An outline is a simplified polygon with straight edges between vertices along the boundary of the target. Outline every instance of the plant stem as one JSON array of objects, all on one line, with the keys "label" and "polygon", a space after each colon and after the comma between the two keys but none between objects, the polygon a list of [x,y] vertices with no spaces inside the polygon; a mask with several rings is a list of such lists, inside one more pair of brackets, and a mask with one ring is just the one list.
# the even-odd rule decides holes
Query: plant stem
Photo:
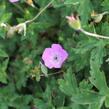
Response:
[{"label": "plant stem", "polygon": [[[63,70],[58,70],[60,71],[53,73],[47,75],[50,76],[62,73],[65,72]],[[46,75],[42,75],[40,76],[44,76]]]},{"label": "plant stem", "polygon": [[78,29],[83,33],[90,36],[99,38],[108,39],[109,39],[109,37],[107,36],[100,35],[92,33],[86,31],[82,28]]},{"label": "plant stem", "polygon": [[42,13],[43,12],[45,11],[54,0],[51,1],[39,12],[33,19],[25,21],[25,24],[32,22],[38,18]]},{"label": "plant stem", "polygon": [[105,12],[103,12],[102,15],[104,15],[109,14],[109,12],[107,11]]}]

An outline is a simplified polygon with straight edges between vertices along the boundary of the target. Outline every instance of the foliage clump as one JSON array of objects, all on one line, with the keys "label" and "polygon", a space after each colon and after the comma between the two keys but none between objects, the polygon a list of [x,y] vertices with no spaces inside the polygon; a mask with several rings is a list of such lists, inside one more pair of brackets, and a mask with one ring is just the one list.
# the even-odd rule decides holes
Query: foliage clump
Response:
[{"label": "foliage clump", "polygon": [[[109,51],[109,10],[109,0],[2,0],[0,4],[0,69],[0,109],[108,109],[109,107]],[[59,64],[61,66],[55,67],[53,65],[51,69],[47,68],[42,58],[43,53],[46,48],[50,48],[52,44],[59,45],[63,51],[67,54],[65,59]],[[55,50],[62,55],[59,57],[62,58],[63,54],[60,50]],[[52,62],[48,59],[51,57],[47,57],[47,62]],[[77,22],[70,22],[67,20],[72,20]],[[49,52],[47,56],[50,56]]]}]

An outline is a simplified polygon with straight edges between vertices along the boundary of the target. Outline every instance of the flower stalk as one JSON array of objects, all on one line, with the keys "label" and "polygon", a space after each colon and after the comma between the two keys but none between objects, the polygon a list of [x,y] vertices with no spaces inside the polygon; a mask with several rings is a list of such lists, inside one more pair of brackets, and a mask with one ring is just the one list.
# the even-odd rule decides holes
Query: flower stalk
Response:
[{"label": "flower stalk", "polygon": [[[96,34],[89,32],[85,31],[81,26],[81,23],[78,17],[75,18],[73,14],[71,16],[67,16],[65,17],[69,20],[68,21],[69,26],[76,30],[77,30],[89,36],[96,37],[96,38],[109,39],[109,36],[105,36],[97,34]],[[108,12],[104,12],[103,14],[108,14]]]},{"label": "flower stalk", "polygon": [[97,34],[96,34],[89,32],[86,31],[82,28],[80,28],[79,31],[89,36],[100,38],[105,39],[109,39],[109,36],[105,36]]},{"label": "flower stalk", "polygon": [[34,21],[35,20],[48,8],[54,0],[51,1],[39,12],[33,19],[25,21],[25,24],[27,24]]}]

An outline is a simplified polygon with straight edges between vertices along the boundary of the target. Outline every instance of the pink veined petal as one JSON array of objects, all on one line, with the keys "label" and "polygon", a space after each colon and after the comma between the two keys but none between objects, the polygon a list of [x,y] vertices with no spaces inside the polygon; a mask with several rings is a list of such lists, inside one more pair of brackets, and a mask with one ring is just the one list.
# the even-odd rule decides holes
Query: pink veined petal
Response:
[{"label": "pink veined petal", "polygon": [[53,64],[51,64],[49,60],[47,61],[48,60],[44,61],[45,66],[49,68],[50,69],[52,69],[54,67]]},{"label": "pink veined petal", "polygon": [[42,58],[46,66],[51,69],[52,67],[53,69],[53,66],[51,58],[53,54],[53,50],[50,48],[46,48],[43,53]]},{"label": "pink veined petal", "polygon": [[56,51],[62,49],[61,45],[59,44],[52,44],[52,49],[54,49]]},{"label": "pink veined petal", "polygon": [[54,64],[54,68],[61,68],[63,63],[67,58],[68,57],[68,53],[63,49],[58,52],[59,56],[59,62],[55,63]]},{"label": "pink veined petal", "polygon": [[11,2],[18,2],[20,0],[8,0]]},{"label": "pink veined petal", "polygon": [[50,58],[51,54],[52,56],[53,50],[50,48],[46,48],[43,53],[42,55],[42,59],[45,60],[49,58]]},{"label": "pink veined petal", "polygon": [[66,16],[66,18],[70,21],[75,21],[76,19],[75,20],[74,15],[70,16]]},{"label": "pink veined petal", "polygon": [[69,16],[67,16],[65,17],[69,20],[71,20],[73,19]]},{"label": "pink veined petal", "polygon": [[54,68],[61,68],[62,67],[62,63],[58,63],[60,64],[56,64],[55,63]]},{"label": "pink veined petal", "polygon": [[68,58],[68,54],[63,48],[61,51],[62,56],[61,54],[62,58],[62,61],[64,61]]}]

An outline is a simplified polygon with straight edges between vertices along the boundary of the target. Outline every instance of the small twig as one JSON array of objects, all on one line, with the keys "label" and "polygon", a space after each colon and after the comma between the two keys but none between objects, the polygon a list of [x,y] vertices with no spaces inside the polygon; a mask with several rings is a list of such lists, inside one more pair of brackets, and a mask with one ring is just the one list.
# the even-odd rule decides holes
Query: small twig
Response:
[{"label": "small twig", "polygon": [[35,17],[33,19],[25,21],[25,24],[32,22],[38,18],[42,13],[43,12],[45,11],[54,0],[53,0],[47,4]]},{"label": "small twig", "polygon": [[100,35],[92,33],[86,31],[82,28],[78,29],[83,33],[90,36],[99,38],[108,39],[109,39],[109,37],[107,36]]}]

